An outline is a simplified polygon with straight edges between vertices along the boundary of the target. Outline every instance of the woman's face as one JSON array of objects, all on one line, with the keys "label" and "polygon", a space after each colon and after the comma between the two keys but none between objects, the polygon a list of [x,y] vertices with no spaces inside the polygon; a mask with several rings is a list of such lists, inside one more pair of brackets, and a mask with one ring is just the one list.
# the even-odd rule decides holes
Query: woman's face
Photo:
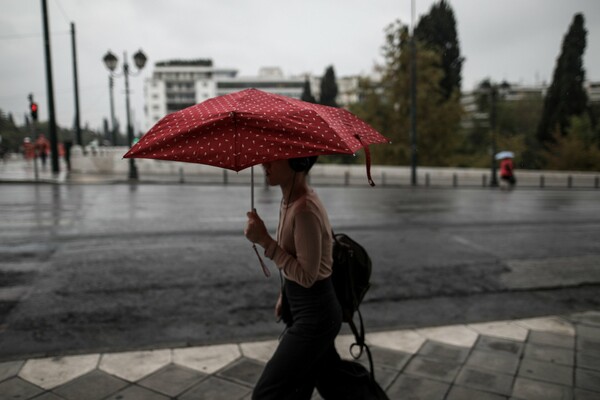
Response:
[{"label": "woman's face", "polygon": [[271,186],[275,186],[284,184],[293,178],[294,172],[289,165],[288,160],[277,160],[262,164],[266,177],[267,181]]}]

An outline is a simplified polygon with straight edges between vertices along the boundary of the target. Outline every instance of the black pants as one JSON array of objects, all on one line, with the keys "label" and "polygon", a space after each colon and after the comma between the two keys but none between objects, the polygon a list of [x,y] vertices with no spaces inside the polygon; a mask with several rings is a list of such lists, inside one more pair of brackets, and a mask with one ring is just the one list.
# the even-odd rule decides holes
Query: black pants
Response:
[{"label": "black pants", "polygon": [[340,358],[334,346],[334,341],[341,327],[341,310],[330,278],[317,282],[310,288],[305,288],[292,281],[286,280],[284,290],[292,314],[293,322],[282,338],[274,354],[266,366],[254,390],[252,400],[306,400],[310,399],[319,379],[324,377],[327,371],[333,368]]}]

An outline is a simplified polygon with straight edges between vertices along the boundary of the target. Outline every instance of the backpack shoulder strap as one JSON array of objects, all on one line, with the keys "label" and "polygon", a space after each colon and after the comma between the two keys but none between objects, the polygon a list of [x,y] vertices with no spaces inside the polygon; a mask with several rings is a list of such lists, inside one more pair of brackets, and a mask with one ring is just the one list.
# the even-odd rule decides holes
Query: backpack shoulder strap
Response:
[{"label": "backpack shoulder strap", "polygon": [[[353,358],[357,359],[361,357],[365,350],[369,361],[370,373],[371,378],[374,382],[375,379],[373,361],[370,349],[365,342],[365,336],[364,325],[360,309],[357,309],[357,313],[359,317],[360,325],[360,329],[356,326],[353,320],[347,321],[354,335],[356,342],[351,345],[349,351]],[[359,351],[356,353],[354,349],[357,347]]]},{"label": "backpack shoulder strap", "polygon": [[[362,316],[359,309],[357,309],[357,313],[359,317],[360,324],[358,329],[352,318],[348,322],[348,323],[355,338],[355,342],[350,347],[350,352],[354,359],[360,358],[363,352],[365,345],[365,339],[364,326]],[[356,347],[358,347],[358,352],[356,355],[354,349]]]}]

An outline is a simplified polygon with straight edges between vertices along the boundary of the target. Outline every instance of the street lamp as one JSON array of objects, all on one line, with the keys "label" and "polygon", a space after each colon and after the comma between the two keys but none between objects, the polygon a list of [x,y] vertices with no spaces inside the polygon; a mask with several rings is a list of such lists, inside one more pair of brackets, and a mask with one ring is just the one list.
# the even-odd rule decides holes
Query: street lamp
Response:
[{"label": "street lamp", "polygon": [[480,103],[479,108],[483,107],[487,114],[486,118],[489,125],[487,125],[490,129],[491,165],[490,163],[491,173],[490,187],[495,187],[499,186],[497,175],[497,170],[495,156],[497,151],[496,138],[497,110],[497,104],[499,95],[498,86],[499,85],[491,83],[488,79],[480,84],[479,88],[479,92],[483,97],[480,101],[485,103]]},{"label": "street lamp", "polygon": [[[133,129],[131,124],[130,113],[129,88],[129,76],[130,74],[134,76],[138,75],[146,64],[147,58],[143,52],[140,49],[133,57],[136,66],[138,70],[138,74],[131,74],[129,70],[129,65],[127,59],[127,53],[124,51],[124,61],[122,74],[115,74],[114,72],[117,67],[118,61],[117,57],[109,51],[106,54],[103,59],[105,65],[110,71],[112,77],[117,77],[124,76],[125,80],[126,111],[127,123],[127,133],[128,145],[130,148],[133,144]],[[129,180],[138,180],[138,174],[134,159],[130,157],[129,162]]]},{"label": "street lamp", "polygon": [[111,142],[113,146],[117,146],[116,128],[116,124],[114,108],[114,97],[113,93],[114,83],[114,79],[112,74],[109,74],[109,89],[110,111],[111,123],[110,134]]}]

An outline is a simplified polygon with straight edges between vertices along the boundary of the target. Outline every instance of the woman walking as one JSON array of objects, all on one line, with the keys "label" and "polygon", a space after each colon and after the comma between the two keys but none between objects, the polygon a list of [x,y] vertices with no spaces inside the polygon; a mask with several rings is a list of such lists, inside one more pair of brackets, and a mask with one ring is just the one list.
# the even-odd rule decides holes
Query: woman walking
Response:
[{"label": "woman walking", "polygon": [[332,265],[332,232],[327,213],[318,196],[308,184],[306,176],[318,158],[314,156],[284,160],[279,160],[262,164],[270,186],[279,186],[282,193],[279,221],[276,239],[272,238],[255,210],[249,211],[245,234],[250,241],[263,247],[265,256],[272,259],[284,277],[283,286],[275,307],[276,316],[284,319],[288,326],[275,352],[265,368],[254,390],[253,399],[259,400],[310,399],[314,389],[324,377],[325,373],[334,369],[340,358],[334,346],[334,341],[340,329],[342,320],[341,310],[331,281]]}]

